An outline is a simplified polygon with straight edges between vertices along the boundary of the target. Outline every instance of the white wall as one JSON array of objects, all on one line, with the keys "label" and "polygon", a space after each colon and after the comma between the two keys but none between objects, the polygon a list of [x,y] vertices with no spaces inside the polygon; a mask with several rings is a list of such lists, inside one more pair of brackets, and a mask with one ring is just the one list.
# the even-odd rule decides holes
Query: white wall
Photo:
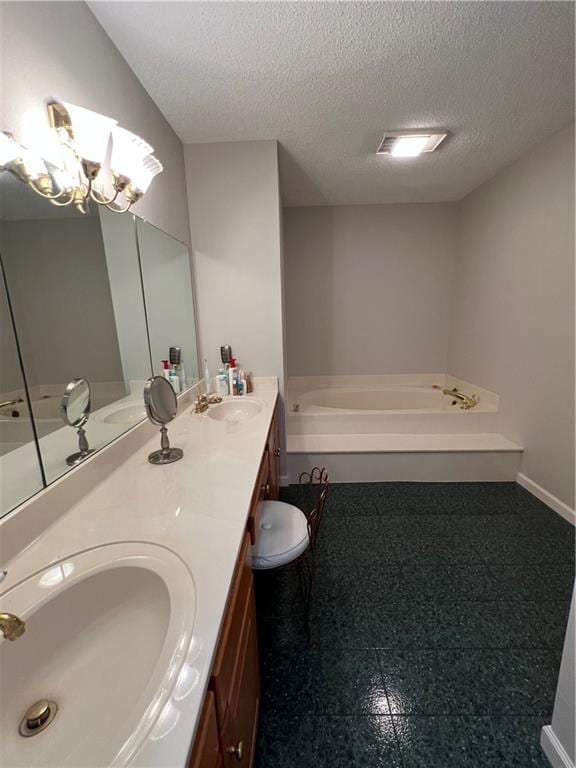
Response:
[{"label": "white wall", "polygon": [[462,201],[452,332],[448,372],[500,394],[501,432],[525,447],[521,472],[573,509],[574,505],[574,130],[572,125],[539,146]]},{"label": "white wall", "polygon": [[35,146],[47,124],[44,101],[47,97],[54,96],[113,117],[125,127],[143,137],[154,146],[156,155],[164,165],[164,172],[155,179],[143,200],[134,207],[134,212],[150,221],[178,239],[188,242],[189,234],[182,144],[174,132],[87,6],[82,2],[2,2],[0,8],[0,128],[12,132],[19,142]]},{"label": "white wall", "polygon": [[409,204],[329,207],[289,208],[284,210],[284,251],[287,328],[287,361],[289,375],[370,374],[436,372],[441,373],[446,370],[450,329],[449,325],[455,253],[456,209],[452,204]]},{"label": "white wall", "polygon": [[576,639],[576,609],[575,605],[576,593],[573,593],[558,682],[551,725],[544,728],[542,735],[542,746],[551,763],[554,768],[566,768],[570,765],[576,765],[576,697],[575,693],[576,667],[575,659]]},{"label": "white wall", "polygon": [[284,356],[282,332],[282,282],[277,145],[275,141],[246,142],[185,145],[185,156],[193,255],[197,293],[197,309],[202,352],[208,361],[213,376],[220,365],[220,345],[229,344],[242,367],[257,376],[278,376],[282,385],[284,377]]}]

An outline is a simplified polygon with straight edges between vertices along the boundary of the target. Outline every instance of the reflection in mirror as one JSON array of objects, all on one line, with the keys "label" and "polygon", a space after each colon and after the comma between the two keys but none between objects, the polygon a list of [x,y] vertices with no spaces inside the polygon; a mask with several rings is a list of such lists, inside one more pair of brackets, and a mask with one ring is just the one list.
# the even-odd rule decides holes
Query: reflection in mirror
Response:
[{"label": "reflection in mirror", "polygon": [[172,463],[183,457],[183,451],[178,448],[171,448],[169,443],[166,424],[175,418],[177,411],[177,399],[171,384],[163,376],[155,376],[148,380],[144,389],[144,400],[147,414],[150,421],[155,424],[161,426],[161,449],[150,454],[148,458],[150,463],[158,465]]},{"label": "reflection in mirror", "polygon": [[[28,498],[41,489],[43,484],[42,472],[34,440],[33,425],[31,421],[25,386],[20,363],[2,271],[0,269],[0,516]],[[1,234],[0,229],[0,252],[2,247]]]},{"label": "reflection in mirror", "polygon": [[[153,371],[161,373],[163,360],[169,360],[171,367],[178,366],[177,375],[170,378],[176,390],[190,387],[199,380],[199,370],[196,337],[195,318],[190,259],[187,246],[146,222],[137,218],[137,232],[149,334]],[[170,348],[179,348],[180,352],[170,352]],[[179,357],[180,363],[175,362]]]},{"label": "reflection in mirror", "polygon": [[73,379],[66,387],[61,403],[61,412],[64,422],[69,426],[77,429],[79,450],[66,458],[66,463],[70,466],[74,466],[82,461],[94,451],[89,446],[84,427],[88,421],[91,406],[89,382],[84,379]]},{"label": "reflection in mirror", "polygon": [[17,333],[47,482],[51,482],[69,469],[65,458],[77,448],[76,435],[61,423],[60,405],[61,395],[70,379],[79,377],[90,380],[92,416],[86,428],[87,439],[93,449],[101,448],[145,416],[142,400],[143,387],[151,372],[149,351],[133,215],[116,215],[95,206],[86,216],[71,208],[57,208],[39,197],[9,174],[0,174],[0,217],[1,257],[5,271],[7,292],[12,305]]}]

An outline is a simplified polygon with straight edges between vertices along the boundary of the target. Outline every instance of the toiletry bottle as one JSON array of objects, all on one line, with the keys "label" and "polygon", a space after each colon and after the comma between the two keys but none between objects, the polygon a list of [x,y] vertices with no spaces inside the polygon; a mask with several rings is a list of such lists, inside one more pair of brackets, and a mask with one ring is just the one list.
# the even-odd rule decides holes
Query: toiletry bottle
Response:
[{"label": "toiletry bottle", "polygon": [[244,371],[240,370],[239,373],[239,394],[242,395],[246,395],[247,393],[247,384],[245,376]]},{"label": "toiletry bottle", "polygon": [[170,370],[169,361],[167,360],[163,360],[161,361],[162,365],[162,375],[168,380],[170,380]]},{"label": "toiletry bottle", "polygon": [[229,395],[229,386],[228,377],[226,373],[223,369],[219,369],[218,374],[216,378],[217,386],[217,394],[223,397]]},{"label": "toiletry bottle", "polygon": [[175,369],[178,375],[180,391],[183,391],[186,387],[186,377],[181,354],[181,348],[177,347],[170,347],[169,352],[169,360],[171,367]]},{"label": "toiletry bottle", "polygon": [[169,373],[169,381],[175,393],[178,394],[180,393],[180,383],[179,379],[178,372],[175,366],[171,366]]},{"label": "toiletry bottle", "polygon": [[210,394],[212,391],[212,381],[208,365],[207,358],[203,361],[205,362],[204,377],[206,390],[206,394]]},{"label": "toiletry bottle", "polygon": [[231,358],[230,362],[230,366],[228,371],[229,379],[229,386],[231,395],[237,395],[237,370],[238,372],[237,364],[235,358]]},{"label": "toiletry bottle", "polygon": [[253,382],[252,373],[250,372],[245,372],[246,388],[246,394],[249,394],[253,392]]}]

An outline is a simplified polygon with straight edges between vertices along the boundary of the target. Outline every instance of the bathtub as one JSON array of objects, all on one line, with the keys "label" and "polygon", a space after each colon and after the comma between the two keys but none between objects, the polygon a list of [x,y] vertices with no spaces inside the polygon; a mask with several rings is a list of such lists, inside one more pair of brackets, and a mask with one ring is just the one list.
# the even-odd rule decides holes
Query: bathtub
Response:
[{"label": "bathtub", "polygon": [[[498,398],[495,394],[449,376],[432,374],[423,374],[416,376],[395,375],[381,376],[295,377],[289,379],[287,390],[287,420],[288,434],[391,434],[427,433],[438,434],[489,432],[496,431],[498,419]],[[456,387],[465,394],[478,396],[478,405],[469,410],[462,410],[459,401],[442,393],[442,389],[449,389]]]},{"label": "bathtub", "polygon": [[399,412],[414,411],[421,412],[454,410],[453,400],[443,394],[440,388],[418,386],[370,388],[364,388],[356,387],[324,388],[301,394],[291,409],[296,412],[309,413],[366,411],[381,412]]}]

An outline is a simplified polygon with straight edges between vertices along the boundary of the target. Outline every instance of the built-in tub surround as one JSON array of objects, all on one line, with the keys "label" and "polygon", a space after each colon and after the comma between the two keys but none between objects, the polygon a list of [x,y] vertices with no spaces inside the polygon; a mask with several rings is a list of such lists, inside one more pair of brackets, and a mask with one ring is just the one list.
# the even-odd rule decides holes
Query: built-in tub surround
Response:
[{"label": "built-in tub surround", "polygon": [[511,480],[516,478],[522,448],[499,434],[499,396],[494,393],[446,374],[400,374],[392,375],[290,377],[288,382],[287,399],[287,448],[290,479],[294,481],[300,472],[309,470],[312,466],[330,464],[332,478],[339,482],[402,480],[439,481],[462,480]]},{"label": "built-in tub surround", "polygon": [[[169,428],[172,440],[185,451],[182,461],[164,467],[150,465],[147,456],[158,444],[157,428],[145,421],[3,519],[0,525],[1,552],[0,563],[9,573],[1,584],[0,607],[3,611],[3,595],[35,574],[37,579],[58,564],[74,561],[75,554],[118,542],[140,542],[165,548],[182,561],[190,573],[196,604],[191,635],[187,642],[171,693],[149,727],[141,747],[128,765],[185,767],[204,695],[225,605],[277,396],[277,380],[255,380],[255,392],[242,402],[255,402],[261,407],[241,422],[193,413],[192,402],[200,386],[180,400],[180,413]],[[44,738],[79,739],[80,730],[66,731],[66,713],[62,707]],[[32,702],[47,695],[46,691],[28,691]],[[112,754],[105,756],[106,764],[114,764]],[[58,572],[66,581],[66,569],[62,567]],[[115,685],[124,685],[126,681],[116,679]],[[27,635],[34,629],[30,620]],[[25,643],[26,634],[16,642]],[[84,472],[87,482],[80,482]],[[90,637],[83,638],[89,647]],[[24,612],[21,619],[31,618]],[[91,756],[84,755],[87,765]],[[66,755],[72,751],[67,744]]]}]

